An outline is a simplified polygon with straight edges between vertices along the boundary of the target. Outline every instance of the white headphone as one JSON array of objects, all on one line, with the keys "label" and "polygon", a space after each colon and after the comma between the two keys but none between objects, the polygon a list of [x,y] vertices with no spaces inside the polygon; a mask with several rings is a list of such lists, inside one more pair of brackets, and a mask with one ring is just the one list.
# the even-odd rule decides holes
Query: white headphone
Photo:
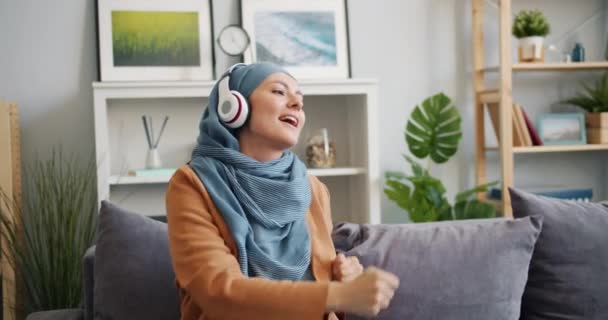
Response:
[{"label": "white headphone", "polygon": [[220,81],[218,89],[218,114],[221,121],[228,127],[235,129],[241,127],[247,119],[249,113],[249,109],[247,101],[242,94],[235,90],[230,90],[229,85],[231,71],[240,66],[246,65],[242,63],[238,63],[230,67],[226,76]]}]

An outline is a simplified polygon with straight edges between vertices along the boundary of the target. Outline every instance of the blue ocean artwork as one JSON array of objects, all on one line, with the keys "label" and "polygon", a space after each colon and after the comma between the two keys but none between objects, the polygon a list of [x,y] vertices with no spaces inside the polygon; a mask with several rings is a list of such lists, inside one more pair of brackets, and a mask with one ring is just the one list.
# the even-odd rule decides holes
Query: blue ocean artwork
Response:
[{"label": "blue ocean artwork", "polygon": [[323,12],[318,11],[304,12],[287,12],[261,11],[255,13],[255,24],[256,60],[270,62],[285,66],[333,66],[337,65],[335,17],[333,11]]}]

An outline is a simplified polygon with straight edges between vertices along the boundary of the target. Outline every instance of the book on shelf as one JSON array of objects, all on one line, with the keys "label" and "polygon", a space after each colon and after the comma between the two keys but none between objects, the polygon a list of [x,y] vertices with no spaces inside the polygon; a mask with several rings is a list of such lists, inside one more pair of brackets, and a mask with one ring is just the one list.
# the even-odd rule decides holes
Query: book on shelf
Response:
[{"label": "book on shelf", "polygon": [[[578,201],[583,202],[588,202],[592,201],[593,196],[593,192],[591,188],[579,188],[557,187],[522,187],[521,189],[528,192],[538,195],[566,200]],[[495,200],[502,200],[502,190],[497,187],[493,187],[488,192],[488,198]]]},{"label": "book on shelf", "polygon": [[527,128],[532,140],[532,144],[535,146],[541,146],[544,144],[543,143],[540,137],[536,128],[533,123],[528,116],[522,106],[521,109],[525,123],[526,123]]},{"label": "book on shelf", "polygon": [[160,168],[156,169],[144,169],[130,170],[128,173],[129,176],[142,177],[151,177],[166,176],[170,176],[174,174],[176,170],[176,168]]},{"label": "book on shelf", "polygon": [[523,114],[521,105],[517,104],[513,104],[514,111],[513,115],[516,119],[515,120],[520,131],[520,135],[522,138],[523,146],[531,146],[533,145],[530,133],[526,124]]},{"label": "book on shelf", "polygon": [[[512,113],[512,129],[513,145],[514,147],[525,146],[542,145],[539,135],[532,123],[527,116],[522,106],[517,104],[513,104]],[[499,125],[500,125],[499,116],[499,104],[495,103],[487,105],[490,118],[498,141],[500,142]]]}]

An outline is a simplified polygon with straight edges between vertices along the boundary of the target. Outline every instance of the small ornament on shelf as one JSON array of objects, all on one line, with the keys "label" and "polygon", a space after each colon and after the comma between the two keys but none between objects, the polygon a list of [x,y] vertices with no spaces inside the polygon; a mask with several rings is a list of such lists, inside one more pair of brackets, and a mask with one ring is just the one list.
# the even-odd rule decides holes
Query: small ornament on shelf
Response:
[{"label": "small ornament on shelf", "polygon": [[581,43],[577,42],[574,47],[572,51],[572,61],[575,62],[584,62],[585,60],[585,49],[582,45]]},{"label": "small ornament on shelf", "polygon": [[167,122],[170,117],[166,116],[165,117],[158,136],[155,140],[154,135],[154,130],[151,116],[142,115],[142,120],[145,132],[148,145],[148,151],[146,159],[146,169],[157,169],[162,167],[162,162],[158,150],[158,146],[161,137],[163,133]]},{"label": "small ornament on shelf", "polygon": [[307,142],[306,151],[307,165],[311,168],[331,168],[335,166],[335,143],[328,138],[328,131],[325,127],[316,132]]}]

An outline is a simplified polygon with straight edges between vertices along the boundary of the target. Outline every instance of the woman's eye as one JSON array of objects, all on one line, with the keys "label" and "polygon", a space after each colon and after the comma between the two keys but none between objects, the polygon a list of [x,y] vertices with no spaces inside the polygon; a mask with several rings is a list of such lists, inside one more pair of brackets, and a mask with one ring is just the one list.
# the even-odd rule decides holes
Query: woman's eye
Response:
[{"label": "woman's eye", "polygon": [[284,95],[284,91],[282,90],[273,90],[272,92],[275,94]]}]

